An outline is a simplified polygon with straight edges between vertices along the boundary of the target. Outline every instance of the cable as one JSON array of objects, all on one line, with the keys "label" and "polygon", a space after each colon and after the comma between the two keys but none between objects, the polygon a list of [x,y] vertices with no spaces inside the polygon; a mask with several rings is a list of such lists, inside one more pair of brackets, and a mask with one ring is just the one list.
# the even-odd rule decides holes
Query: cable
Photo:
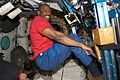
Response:
[{"label": "cable", "polygon": [[65,62],[64,60],[63,66],[61,78],[61,80],[63,80],[63,76],[64,70]]}]

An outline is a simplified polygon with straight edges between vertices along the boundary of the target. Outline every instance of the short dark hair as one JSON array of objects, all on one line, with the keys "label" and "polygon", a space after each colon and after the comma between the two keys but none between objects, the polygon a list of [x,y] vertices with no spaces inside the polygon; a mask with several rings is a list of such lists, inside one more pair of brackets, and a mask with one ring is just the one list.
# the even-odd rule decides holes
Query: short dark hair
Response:
[{"label": "short dark hair", "polygon": [[46,6],[51,7],[46,3],[40,3],[39,6],[38,10],[40,11],[43,6]]}]

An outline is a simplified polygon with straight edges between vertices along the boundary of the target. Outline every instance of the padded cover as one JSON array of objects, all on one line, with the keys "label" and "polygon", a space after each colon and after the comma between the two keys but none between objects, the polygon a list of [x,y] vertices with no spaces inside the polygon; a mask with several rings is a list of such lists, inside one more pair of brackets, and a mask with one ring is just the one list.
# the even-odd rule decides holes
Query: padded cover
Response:
[{"label": "padded cover", "polygon": [[6,33],[10,32],[16,28],[17,26],[18,28],[19,22],[19,17],[17,17],[13,19],[9,19],[8,17],[0,16],[0,32]]}]

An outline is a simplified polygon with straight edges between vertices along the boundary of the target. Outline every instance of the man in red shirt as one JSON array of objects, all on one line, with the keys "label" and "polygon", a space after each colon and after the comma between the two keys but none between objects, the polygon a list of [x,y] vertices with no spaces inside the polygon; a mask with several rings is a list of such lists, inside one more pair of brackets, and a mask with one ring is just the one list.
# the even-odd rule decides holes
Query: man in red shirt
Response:
[{"label": "man in red shirt", "polygon": [[57,66],[66,60],[71,54],[71,53],[75,55],[83,64],[83,65],[87,67],[93,75],[95,77],[99,76],[100,75],[100,71],[99,70],[93,62],[92,64],[92,59],[89,55],[93,53],[92,49],[83,44],[81,38],[79,36],[72,34],[71,34],[68,36],[62,33],[55,30],[49,22],[51,14],[51,10],[49,6],[50,5],[45,4],[41,4],[39,7],[38,17],[37,15],[32,21],[30,27],[30,32],[31,46],[34,54],[33,61],[34,59],[36,63],[39,68],[44,70],[49,71],[57,68]]}]

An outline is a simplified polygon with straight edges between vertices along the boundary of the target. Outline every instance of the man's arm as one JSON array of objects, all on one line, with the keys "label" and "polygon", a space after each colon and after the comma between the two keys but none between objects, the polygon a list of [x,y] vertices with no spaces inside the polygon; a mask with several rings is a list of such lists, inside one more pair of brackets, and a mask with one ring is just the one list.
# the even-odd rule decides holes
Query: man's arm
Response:
[{"label": "man's arm", "polygon": [[80,47],[89,53],[93,53],[92,49],[81,43],[76,41],[64,34],[55,30],[48,28],[46,28],[43,32],[42,30],[42,34],[50,38],[51,39],[52,39],[65,45],[69,46],[73,46]]}]

